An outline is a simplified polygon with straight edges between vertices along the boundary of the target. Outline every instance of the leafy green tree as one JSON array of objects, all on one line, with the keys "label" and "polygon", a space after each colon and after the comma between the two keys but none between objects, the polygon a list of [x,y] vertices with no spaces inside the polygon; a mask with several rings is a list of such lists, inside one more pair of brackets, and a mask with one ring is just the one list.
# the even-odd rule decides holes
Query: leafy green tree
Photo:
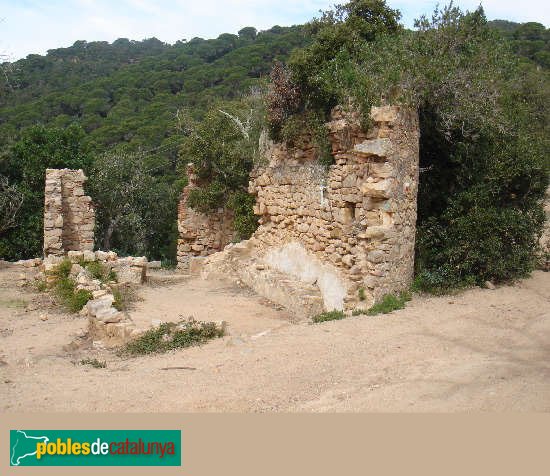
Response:
[{"label": "leafy green tree", "polygon": [[308,31],[313,37],[312,43],[305,48],[293,51],[289,63],[294,79],[302,90],[304,105],[309,108],[318,108],[326,112],[339,101],[338,83],[332,82],[326,74],[326,67],[336,58],[350,59],[361,50],[361,46],[367,42],[373,42],[382,35],[395,34],[403,30],[399,22],[401,16],[399,11],[389,8],[384,0],[353,0],[346,3],[337,5],[333,10],[325,11],[319,19],[315,19],[307,25]]},{"label": "leafy green tree", "polygon": [[83,142],[84,132],[79,126],[73,125],[65,129],[49,128],[42,126],[36,126],[27,130],[19,141],[15,143],[7,157],[0,162],[0,173],[9,179],[22,195],[23,200],[17,216],[17,223],[12,227],[4,231],[0,236],[0,255],[5,259],[19,259],[36,257],[42,255],[43,227],[44,191],[45,169],[54,168],[88,169],[92,158]]},{"label": "leafy green tree", "polygon": [[[541,202],[548,183],[548,107],[550,96],[547,73],[519,60],[511,54],[509,45],[489,27],[482,8],[465,14],[451,4],[435,12],[431,18],[424,16],[417,21],[415,31],[405,31],[395,24],[400,15],[386,7],[384,2],[352,2],[338,7],[310,25],[315,34],[311,46],[293,53],[291,60],[292,79],[299,88],[304,110],[327,111],[337,102],[345,105],[350,101],[361,108],[367,126],[371,106],[388,102],[406,105],[419,111],[421,132],[420,159],[422,170],[418,202],[417,263],[418,283],[426,289],[451,287],[488,280],[503,281],[524,276],[532,269],[536,252],[536,239],[543,222]],[[527,25],[516,36],[535,41],[543,32],[539,26]],[[296,108],[288,114],[282,130],[304,112]]]},{"label": "leafy green tree", "polygon": [[238,33],[239,37],[242,38],[251,40],[255,40],[257,36],[257,29],[253,27],[246,27],[241,29]]},{"label": "leafy green tree", "polygon": [[260,155],[259,143],[264,117],[262,98],[256,94],[248,96],[239,102],[222,104],[210,111],[201,123],[187,124],[188,136],[180,151],[180,159],[183,164],[192,163],[199,180],[198,187],[190,192],[188,203],[190,207],[206,214],[219,207],[226,206],[235,212],[235,227],[241,239],[249,238],[258,225],[252,211],[254,200],[247,192],[250,171]]},{"label": "leafy green tree", "polygon": [[105,250],[115,250],[123,255],[145,255],[154,259],[174,260],[177,235],[176,223],[177,219],[177,199],[182,184],[176,180],[169,180],[169,172],[164,165],[160,167],[150,167],[151,157],[144,153],[130,153],[122,151],[113,151],[102,155],[96,159],[92,168],[88,188],[96,206],[96,247]]}]

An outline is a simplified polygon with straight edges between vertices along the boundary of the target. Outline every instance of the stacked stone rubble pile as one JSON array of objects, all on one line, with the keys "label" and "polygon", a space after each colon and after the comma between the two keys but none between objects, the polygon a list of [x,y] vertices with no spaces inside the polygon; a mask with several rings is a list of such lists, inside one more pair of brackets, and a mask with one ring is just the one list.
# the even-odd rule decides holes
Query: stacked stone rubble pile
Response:
[{"label": "stacked stone rubble pile", "polygon": [[[89,301],[79,314],[84,317],[89,319],[88,331],[92,339],[99,341],[107,347],[119,345],[140,334],[142,330],[137,329],[129,315],[125,312],[117,310],[114,305],[115,301],[114,292],[128,286],[142,285],[146,280],[149,263],[145,257],[129,257],[119,258],[115,252],[91,251],[69,251],[66,256],[50,255],[43,259],[35,259],[16,262],[25,272],[20,274],[19,285],[23,286],[39,281],[53,282],[56,278],[50,273],[66,259],[71,260],[70,278],[74,280],[76,290],[86,290],[92,293],[93,299]],[[84,264],[99,261],[106,273],[112,270],[116,275],[116,280],[108,282],[103,282],[93,277]],[[157,267],[158,263],[154,262],[153,268]]]}]

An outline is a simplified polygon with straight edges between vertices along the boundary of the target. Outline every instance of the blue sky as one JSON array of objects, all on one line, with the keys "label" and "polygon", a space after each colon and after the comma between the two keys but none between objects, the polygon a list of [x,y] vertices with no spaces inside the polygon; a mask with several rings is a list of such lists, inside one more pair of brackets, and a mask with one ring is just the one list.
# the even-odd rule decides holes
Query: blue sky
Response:
[{"label": "blue sky", "polygon": [[[18,59],[32,53],[44,54],[48,49],[70,46],[77,40],[101,40],[112,41],[120,37],[138,40],[154,36],[170,44],[180,39],[189,39],[193,37],[214,38],[224,32],[235,33],[244,26],[254,26],[262,30],[277,24],[285,26],[304,22],[316,15],[320,10],[340,1],[310,0],[289,1],[285,0],[74,0],[0,0],[0,53],[9,54],[12,59]],[[501,18],[520,22],[539,21],[548,26],[550,22],[550,2],[546,0],[484,0],[483,5],[489,19]],[[427,0],[388,0],[389,5],[402,11],[404,24],[412,26],[413,19],[423,13],[431,13],[437,1]],[[473,9],[479,4],[479,0],[459,0],[454,3],[465,9]]]}]

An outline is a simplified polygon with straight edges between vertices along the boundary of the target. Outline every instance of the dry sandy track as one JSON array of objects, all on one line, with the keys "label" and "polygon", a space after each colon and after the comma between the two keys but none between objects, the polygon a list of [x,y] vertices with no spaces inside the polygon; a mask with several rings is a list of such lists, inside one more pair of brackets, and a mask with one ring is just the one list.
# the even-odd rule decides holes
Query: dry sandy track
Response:
[{"label": "dry sandy track", "polygon": [[[223,284],[189,280],[168,286],[146,288],[134,316],[144,322],[155,318],[176,320],[180,315],[228,321],[232,335],[205,345],[168,354],[122,360],[109,351],[81,350],[71,356],[62,349],[86,326],[86,320],[48,309],[48,319],[43,321],[45,298],[14,287],[11,270],[0,270],[0,408],[5,412],[61,411],[142,412],[230,411],[235,412],[296,411],[300,412],[401,411],[550,411],[550,273],[536,272],[533,277],[512,287],[503,287],[494,291],[474,289],[452,297],[415,297],[405,310],[381,317],[357,317],[320,325],[292,324],[287,316],[252,294]],[[85,356],[107,361],[107,370],[74,364]],[[40,304],[41,309],[24,311],[25,303]],[[169,367],[188,367],[196,370],[160,370]]]}]

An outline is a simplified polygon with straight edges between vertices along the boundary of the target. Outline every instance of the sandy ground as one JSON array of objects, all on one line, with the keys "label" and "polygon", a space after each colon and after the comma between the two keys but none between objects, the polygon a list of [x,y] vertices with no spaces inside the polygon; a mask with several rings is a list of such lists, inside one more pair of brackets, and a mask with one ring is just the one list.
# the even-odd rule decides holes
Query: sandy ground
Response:
[{"label": "sandy ground", "polygon": [[[144,326],[154,319],[175,320],[192,315],[199,319],[228,321],[231,335],[205,345],[162,355],[123,359],[108,351],[83,348],[70,353],[63,347],[85,332],[86,319],[62,313],[48,303],[48,297],[15,287],[12,269],[0,269],[0,408],[5,412],[65,411],[112,412],[185,412],[189,411],[228,412],[346,412],[369,411],[411,412],[506,411],[550,411],[550,273],[536,272],[531,278],[515,285],[494,290],[473,289],[451,297],[415,297],[405,310],[378,317],[363,316],[317,325],[292,322],[287,314],[251,293],[223,283],[187,278],[166,286],[152,285],[142,289],[143,302],[139,302],[132,316]],[[107,361],[107,369],[97,369],[78,364],[85,356]]]}]

